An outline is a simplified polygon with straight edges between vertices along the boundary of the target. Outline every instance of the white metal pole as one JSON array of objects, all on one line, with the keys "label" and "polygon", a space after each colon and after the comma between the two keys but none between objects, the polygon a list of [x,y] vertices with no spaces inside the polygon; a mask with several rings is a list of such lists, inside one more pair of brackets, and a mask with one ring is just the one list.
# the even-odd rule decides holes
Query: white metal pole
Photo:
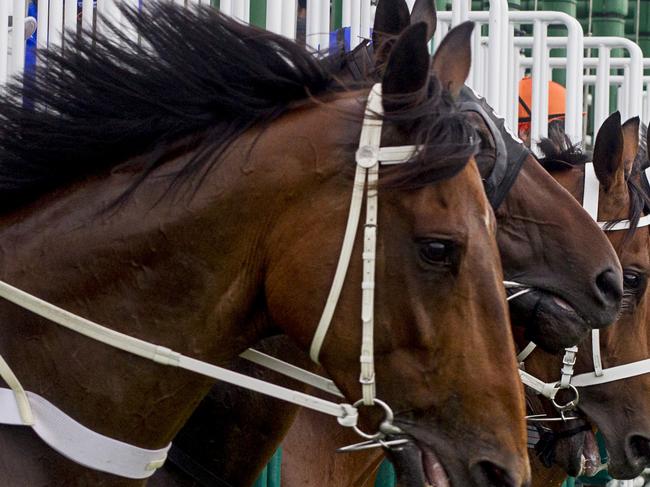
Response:
[{"label": "white metal pole", "polygon": [[543,79],[544,61],[545,56],[542,54],[546,49],[546,26],[543,21],[538,19],[533,22],[533,58],[532,81],[531,119],[531,127],[530,134],[531,144],[539,141],[542,130],[541,126],[544,122],[541,116],[542,92],[542,88],[541,83]]},{"label": "white metal pole", "polygon": [[320,4],[321,0],[307,0],[306,23],[306,43],[314,49],[319,49],[319,44],[320,38],[318,30],[319,26],[318,19],[318,14],[320,10]]},{"label": "white metal pole", "polygon": [[599,61],[596,73],[597,78],[595,88],[594,115],[594,125],[595,129],[594,138],[597,134],[597,132],[609,113],[609,81],[610,71],[609,60],[610,54],[609,47],[602,45],[589,47],[597,47],[598,51],[598,57]]},{"label": "white metal pole", "polygon": [[470,0],[453,0],[452,5],[452,18],[451,23],[452,27],[457,25],[463,22],[469,18],[469,14],[471,7]]},{"label": "white metal pole", "polygon": [[[3,91],[8,79],[8,60],[9,42],[8,29],[0,29],[0,91]],[[8,26],[9,10],[9,3],[3,0],[0,4],[0,24],[3,25]]]},{"label": "white metal pole", "polygon": [[320,50],[324,51],[326,52],[329,48],[330,17],[330,0],[321,0],[320,5],[319,20],[318,27],[319,25],[320,41]]},{"label": "white metal pole", "polygon": [[370,0],[361,0],[360,17],[360,33],[361,39],[368,39],[370,36],[371,23],[370,18],[371,3]]},{"label": "white metal pole", "polygon": [[[69,35],[74,36],[77,31],[77,0],[65,0],[64,11],[64,25],[65,31],[64,36],[67,42]],[[39,15],[40,17],[40,10]]]},{"label": "white metal pole", "polygon": [[515,24],[509,24],[509,35],[508,46],[509,52],[508,56],[509,60],[508,65],[509,65],[507,81],[507,91],[506,102],[507,110],[505,115],[507,123],[513,133],[518,134],[518,98],[520,62],[520,53],[518,48],[515,48],[514,41],[514,34]]},{"label": "white metal pole", "polygon": [[232,15],[233,13],[233,6],[232,4],[233,0],[220,0],[219,6],[219,10],[223,13],[228,15]]},{"label": "white metal pole", "polygon": [[[22,73],[25,61],[25,43],[24,32],[25,10],[25,0],[13,0],[13,26],[11,40],[12,50],[12,54],[11,58],[12,62],[11,70],[11,74]],[[8,25],[4,24],[4,29],[8,29]]]},{"label": "white metal pole", "polygon": [[289,38],[294,40],[296,39],[297,21],[297,4],[296,0],[285,0],[284,7],[282,13],[282,31],[283,35]]},{"label": "white metal pole", "polygon": [[360,38],[361,30],[360,32],[361,12],[361,4],[359,0],[354,0],[351,5],[350,30],[350,48],[353,49],[360,43]]},{"label": "white metal pole", "polygon": [[63,0],[50,0],[49,31],[49,42],[48,44],[50,48],[55,47],[62,47],[63,25]]},{"label": "white metal pole", "polygon": [[356,0],[342,0],[342,27],[351,27],[352,5]]},{"label": "white metal pole", "polygon": [[504,58],[507,64],[507,54],[502,52],[504,43],[502,39],[503,31],[503,25],[508,23],[508,17],[507,0],[490,0],[489,23],[488,66],[487,75],[488,83],[486,97],[491,106],[499,110],[503,107],[501,100],[501,88],[500,83],[505,82],[506,69],[503,63]]},{"label": "white metal pole", "polygon": [[82,5],[82,28],[84,29],[91,30],[93,26],[93,19],[94,11],[93,0],[83,0]]},{"label": "white metal pole", "polygon": [[48,31],[49,9],[49,0],[39,0],[38,3],[37,34],[37,48],[46,48],[48,44]]},{"label": "white metal pole", "polygon": [[282,33],[282,0],[267,0],[266,7],[266,29],[270,31],[278,34]]}]

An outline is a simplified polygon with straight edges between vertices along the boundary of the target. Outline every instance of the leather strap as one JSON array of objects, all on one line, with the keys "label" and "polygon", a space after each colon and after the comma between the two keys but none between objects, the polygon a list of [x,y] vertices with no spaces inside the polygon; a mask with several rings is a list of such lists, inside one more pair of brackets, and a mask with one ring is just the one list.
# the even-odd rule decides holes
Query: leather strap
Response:
[{"label": "leather strap", "polygon": [[601,356],[600,341],[599,329],[592,329],[592,357],[594,368],[594,372],[596,376],[602,376],[603,374],[602,360]]},{"label": "leather strap", "polygon": [[151,476],[164,463],[169,446],[161,449],[152,450],[140,448],[92,431],[65,414],[44,398],[32,392],[25,393],[33,415],[31,424],[24,423],[12,389],[0,388],[0,424],[30,426],[39,437],[52,448],[64,456],[79,464],[92,469],[134,479],[143,479]]},{"label": "leather strap", "polygon": [[650,373],[650,359],[643,360],[603,369],[601,375],[597,375],[593,372],[576,375],[571,382],[575,387],[586,387],[603,384],[615,381]]},{"label": "leather strap", "polygon": [[342,398],[344,397],[332,380],[323,377],[319,375],[308,371],[294,365],[253,349],[248,349],[239,356],[251,362],[316,388]]},{"label": "leather strap", "polygon": [[568,388],[571,383],[571,379],[573,375],[574,371],[574,367],[576,360],[576,355],[578,351],[578,346],[573,346],[575,347],[566,348],[564,356],[562,362],[563,362],[563,366],[561,370],[561,376],[559,384],[559,388]]}]

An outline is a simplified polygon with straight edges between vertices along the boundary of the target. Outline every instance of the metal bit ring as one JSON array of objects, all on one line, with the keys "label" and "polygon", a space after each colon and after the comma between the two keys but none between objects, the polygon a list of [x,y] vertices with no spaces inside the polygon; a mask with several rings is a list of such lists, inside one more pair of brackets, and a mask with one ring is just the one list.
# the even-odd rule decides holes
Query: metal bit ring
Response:
[{"label": "metal bit ring", "polygon": [[[380,430],[374,434],[368,434],[359,429],[357,425],[353,426],[354,431],[363,438],[370,440],[377,440],[386,436],[386,434],[402,432],[401,430],[393,425],[394,415],[392,409],[384,402],[375,398],[374,400],[374,405],[378,405],[384,409],[385,417],[380,426]],[[363,405],[363,398],[353,403],[353,407],[358,408]]]}]

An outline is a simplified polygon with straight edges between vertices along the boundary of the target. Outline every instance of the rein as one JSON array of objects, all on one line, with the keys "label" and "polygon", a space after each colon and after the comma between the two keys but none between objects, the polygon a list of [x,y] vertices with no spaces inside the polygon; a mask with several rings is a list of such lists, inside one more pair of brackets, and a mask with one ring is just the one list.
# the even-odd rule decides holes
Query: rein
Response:
[{"label": "rein", "polygon": [[[361,317],[362,321],[361,371],[360,378],[363,398],[353,404],[336,403],[256,379],[186,356],[167,348],[112,330],[62,309],[1,281],[0,296],[5,299],[52,322],[105,344],[163,365],[176,367],[229,383],[336,417],[341,426],[351,427],[371,444],[388,446],[405,443],[406,439],[383,441],[387,435],[401,433],[400,429],[393,425],[393,412],[388,405],[376,397],[373,346],[375,265],[378,196],[376,186],[378,181],[380,164],[399,164],[409,162],[418,150],[418,146],[380,147],[383,122],[381,118],[383,113],[381,84],[375,84],[369,92],[356,158],[356,170],[348,221],[334,280],[312,343],[310,355],[316,362],[338,301],[350,260],[365,193],[366,219],[364,226],[362,297]],[[0,388],[0,424],[29,425],[50,446],[68,458],[87,467],[125,477],[138,479],[150,477],[164,462],[170,445],[160,450],[146,450],[99,434],[88,429],[36,394],[26,391],[7,363],[0,356],[0,375],[11,389]],[[357,427],[358,409],[362,405],[367,406],[378,405],[384,409],[385,417],[376,434],[366,434]],[[274,362],[273,358],[252,350],[242,354],[253,361]],[[323,379],[314,381],[330,392],[341,395],[333,382]]]}]

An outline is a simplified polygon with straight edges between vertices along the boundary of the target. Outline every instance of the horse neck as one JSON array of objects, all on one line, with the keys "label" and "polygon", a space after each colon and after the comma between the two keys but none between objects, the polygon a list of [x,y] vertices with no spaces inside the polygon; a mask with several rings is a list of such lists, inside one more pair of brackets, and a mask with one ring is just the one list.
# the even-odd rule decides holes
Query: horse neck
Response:
[{"label": "horse neck", "polygon": [[[338,140],[349,141],[350,127],[340,121],[341,113],[326,106],[287,114],[265,129],[252,131],[235,142],[207,174],[190,199],[167,197],[169,178],[186,160],[182,157],[169,162],[145,180],[129,199],[113,213],[99,211],[127,189],[136,175],[128,169],[78,182],[4,218],[0,223],[2,247],[2,275],[5,280],[59,306],[111,328],[217,364],[225,362],[258,340],[268,330],[263,305],[264,236],[278,214],[307,192],[329,180],[340,178],[338,158],[330,157]],[[0,308],[3,323],[14,323],[10,333],[2,333],[0,350],[26,389],[42,395],[78,421],[97,432],[147,448],[158,448],[170,442],[211,383],[193,374],[163,368],[75,334],[7,304]],[[359,105],[351,98],[339,109]]]}]

